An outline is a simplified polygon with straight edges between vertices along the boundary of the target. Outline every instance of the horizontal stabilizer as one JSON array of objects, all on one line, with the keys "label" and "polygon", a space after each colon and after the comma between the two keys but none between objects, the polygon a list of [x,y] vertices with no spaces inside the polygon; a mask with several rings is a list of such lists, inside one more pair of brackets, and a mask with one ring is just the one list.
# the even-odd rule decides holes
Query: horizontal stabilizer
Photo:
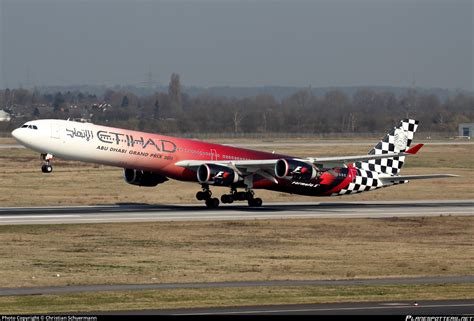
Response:
[{"label": "horizontal stabilizer", "polygon": [[397,182],[410,180],[423,179],[447,178],[450,177],[459,177],[459,175],[447,174],[433,174],[429,175],[407,175],[399,176],[383,177],[379,177],[380,180],[385,183],[392,182]]},{"label": "horizontal stabilizer", "polygon": [[413,147],[409,148],[406,152],[406,153],[414,155],[415,154],[425,145],[423,144],[418,144]]},{"label": "horizontal stabilizer", "polygon": [[311,162],[317,166],[322,168],[333,167],[337,165],[345,167],[346,165],[351,163],[363,161],[374,160],[386,159],[396,157],[409,156],[414,154],[421,148],[422,144],[420,144],[421,146],[418,145],[413,148],[417,149],[413,152],[406,151],[406,152],[391,153],[379,154],[370,154],[355,156],[342,156],[330,157],[310,158],[306,158]]}]

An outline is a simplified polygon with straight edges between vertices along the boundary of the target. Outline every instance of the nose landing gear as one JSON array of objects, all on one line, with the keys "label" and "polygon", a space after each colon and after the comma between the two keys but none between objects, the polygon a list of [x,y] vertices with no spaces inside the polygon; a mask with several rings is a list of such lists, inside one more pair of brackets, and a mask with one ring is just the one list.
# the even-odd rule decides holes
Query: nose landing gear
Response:
[{"label": "nose landing gear", "polygon": [[53,157],[53,155],[49,154],[41,154],[41,159],[45,162],[41,167],[41,171],[44,173],[51,173],[53,170],[53,168],[51,164],[51,161]]}]

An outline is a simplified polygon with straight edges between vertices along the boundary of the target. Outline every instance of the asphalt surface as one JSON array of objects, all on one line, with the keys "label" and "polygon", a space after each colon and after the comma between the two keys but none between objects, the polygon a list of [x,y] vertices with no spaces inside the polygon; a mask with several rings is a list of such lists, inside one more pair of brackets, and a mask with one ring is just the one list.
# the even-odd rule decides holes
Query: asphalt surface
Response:
[{"label": "asphalt surface", "polygon": [[472,315],[474,312],[474,300],[439,300],[435,301],[421,301],[417,302],[411,301],[383,302],[330,303],[326,304],[281,305],[236,307],[212,308],[181,309],[165,310],[148,310],[126,311],[102,312],[98,314],[125,315],[215,315],[401,315],[406,316],[410,315],[414,316],[453,315]]},{"label": "asphalt surface", "polygon": [[0,296],[46,295],[85,292],[120,291],[176,289],[195,289],[218,288],[253,287],[266,287],[289,286],[293,287],[300,286],[347,286],[370,285],[407,285],[430,284],[457,284],[474,283],[474,275],[472,276],[453,276],[431,277],[401,278],[356,279],[334,280],[285,280],[263,281],[220,282],[196,283],[167,283],[145,284],[94,285],[63,286],[47,287],[32,287],[10,288],[0,288]]},{"label": "asphalt surface", "polygon": [[0,208],[0,225],[35,224],[63,224],[86,223],[127,222],[184,221],[242,220],[269,219],[306,218],[386,218],[424,216],[441,216],[445,215],[468,216],[474,215],[474,200],[467,200],[463,201],[412,201],[390,202],[360,202],[320,203],[264,203],[264,207],[256,208],[251,208],[243,203],[236,203],[222,206],[217,209],[208,209],[203,204],[179,205],[164,205],[126,204],[99,206],[58,207],[14,208]]}]

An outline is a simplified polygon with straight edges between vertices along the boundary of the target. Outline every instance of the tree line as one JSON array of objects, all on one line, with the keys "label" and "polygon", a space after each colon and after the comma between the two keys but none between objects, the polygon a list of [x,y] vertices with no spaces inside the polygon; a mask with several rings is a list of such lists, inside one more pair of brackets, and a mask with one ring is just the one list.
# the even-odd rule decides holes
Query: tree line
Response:
[{"label": "tree line", "polygon": [[442,100],[435,95],[421,93],[414,89],[407,89],[405,94],[397,95],[389,91],[377,92],[367,88],[358,90],[351,96],[336,88],[322,95],[315,95],[310,88],[304,88],[280,100],[275,99],[272,95],[263,94],[248,98],[219,97],[204,93],[194,96],[182,93],[179,74],[172,74],[167,92],[161,91],[145,96],[138,96],[131,92],[119,90],[107,90],[104,94],[99,96],[85,92],[73,91],[50,93],[42,93],[37,90],[19,89],[8,89],[0,90],[0,108],[13,115],[11,122],[0,122],[0,131],[9,131],[27,120],[43,118],[83,119],[94,123],[152,132],[182,134],[215,133],[306,133],[310,134],[339,133],[376,133],[383,132],[404,118],[414,118],[421,121],[420,131],[456,133],[459,122],[474,122],[474,95],[466,93],[460,93]]}]

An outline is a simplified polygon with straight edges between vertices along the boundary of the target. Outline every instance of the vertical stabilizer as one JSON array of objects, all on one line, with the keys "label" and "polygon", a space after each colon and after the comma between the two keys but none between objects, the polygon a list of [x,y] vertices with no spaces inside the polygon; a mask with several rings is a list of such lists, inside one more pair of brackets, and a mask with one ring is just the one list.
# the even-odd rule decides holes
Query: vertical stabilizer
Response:
[{"label": "vertical stabilizer", "polygon": [[[419,121],[412,119],[406,119],[401,121],[399,125],[391,130],[375,147],[370,150],[368,154],[373,155],[404,152],[410,145],[418,126]],[[397,175],[404,164],[405,159],[404,155],[399,157],[395,157],[373,160],[362,162],[357,162],[353,165],[358,168],[383,174]]]}]

